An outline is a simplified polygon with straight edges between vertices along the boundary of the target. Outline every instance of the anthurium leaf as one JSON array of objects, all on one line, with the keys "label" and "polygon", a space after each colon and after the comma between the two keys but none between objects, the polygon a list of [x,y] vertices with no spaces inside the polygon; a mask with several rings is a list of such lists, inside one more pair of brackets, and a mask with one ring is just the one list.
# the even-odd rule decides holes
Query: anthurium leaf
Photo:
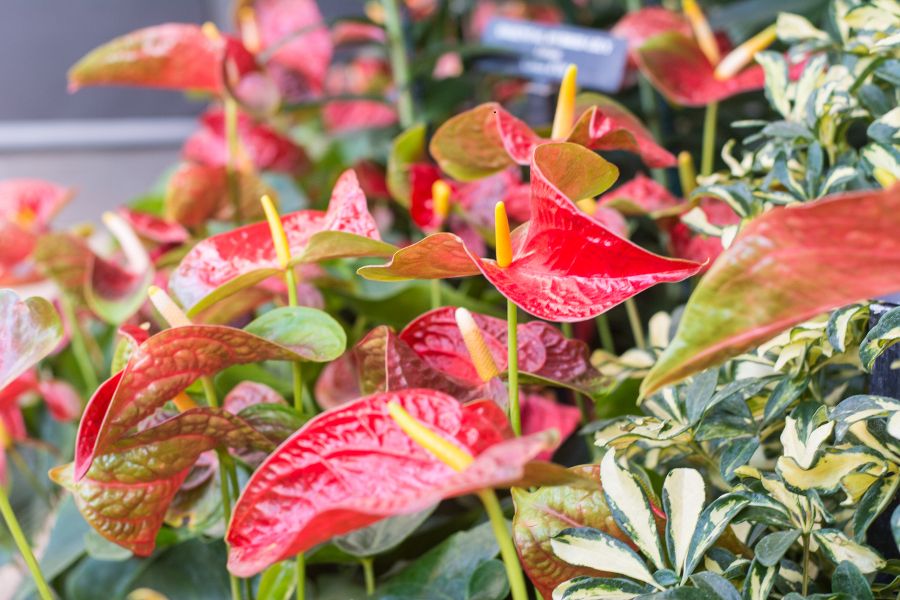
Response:
[{"label": "anthurium leaf", "polygon": [[821,554],[837,565],[844,561],[849,561],[862,573],[872,573],[883,567],[885,563],[884,559],[869,547],[856,543],[840,531],[832,529],[813,530],[813,537],[819,545]]},{"label": "anthurium leaf", "polygon": [[311,307],[280,307],[266,312],[243,329],[247,332],[289,348],[306,360],[316,362],[326,362],[336,359],[344,352],[346,345],[346,335],[340,324],[326,312]]},{"label": "anthurium leaf", "polygon": [[[248,286],[254,285],[280,271],[279,265],[268,224],[260,222],[215,235],[199,243],[186,255],[172,275],[169,284],[171,291],[192,316],[222,298]],[[348,170],[341,175],[334,188],[327,212],[312,210],[302,210],[282,216],[282,220],[294,262],[301,262],[313,235],[320,232],[337,231],[378,241],[380,237],[374,219],[368,211],[365,198],[354,171]],[[355,241],[346,248],[335,244],[336,238],[324,235],[313,248],[313,256],[318,260],[348,256],[348,252],[361,249],[367,257],[372,255],[372,243]],[[385,245],[384,256],[394,250]],[[344,243],[351,239],[344,235]]]},{"label": "anthurium leaf", "polygon": [[750,222],[704,276],[689,300],[675,337],[642,383],[642,395],[647,396],[660,388],[732,357],[790,327],[820,313],[865,298],[900,290],[900,239],[893,233],[900,228],[900,185],[888,190],[850,192],[793,207],[776,208]]},{"label": "anthurium leaf", "polygon": [[489,523],[484,523],[472,529],[456,533],[430,550],[379,587],[376,596],[377,600],[415,600],[429,596],[439,590],[442,600],[467,600],[469,585],[474,574],[480,566],[497,555],[498,547]]},{"label": "anthurium leaf", "polygon": [[634,598],[646,593],[652,588],[627,579],[595,577],[579,576],[564,582],[557,586],[553,592],[553,600],[586,600],[612,598]]},{"label": "anthurium leaf", "polygon": [[52,304],[43,298],[35,297],[22,300],[13,290],[4,289],[0,291],[0,391],[56,348],[63,336],[62,324]]},{"label": "anthurium leaf", "polygon": [[695,531],[705,502],[706,488],[703,478],[699,472],[693,469],[677,468],[669,472],[663,484],[662,498],[663,508],[667,516],[666,527],[666,538],[669,556],[676,571],[680,573],[684,567],[689,545]]},{"label": "anthurium leaf", "polygon": [[[442,499],[513,482],[523,477],[526,462],[555,443],[555,435],[549,432],[505,440],[508,430],[502,409],[489,400],[462,405],[454,398],[432,390],[416,389],[370,395],[317,416],[281,445],[253,475],[236,505],[227,537],[230,545],[229,570],[234,574],[250,575],[277,561],[303,551],[330,538],[371,524],[385,517],[422,510]],[[457,473],[417,444],[401,430],[387,412],[388,402],[396,402],[416,418],[475,457],[473,464]]]},{"label": "anthurium leaf", "polygon": [[321,231],[311,235],[305,250],[300,258],[300,262],[310,263],[346,257],[385,257],[390,256],[397,251],[397,247],[383,241],[344,231]]},{"label": "anthurium leaf", "polygon": [[387,265],[361,267],[359,274],[370,279],[392,281],[414,278],[427,279],[467,276],[479,271],[506,297],[531,314],[552,321],[578,321],[593,317],[656,283],[682,280],[697,272],[702,265],[692,262],[669,259],[652,254],[610,232],[576,207],[572,201],[600,194],[613,182],[617,173],[614,167],[595,154],[578,145],[566,143],[552,143],[539,146],[533,153],[531,221],[516,231],[512,239],[512,263],[503,269],[495,261],[476,257],[458,236],[445,233],[436,234],[399,251]]},{"label": "anthurium leaf", "polygon": [[730,78],[721,80],[715,77],[714,68],[696,42],[691,36],[675,31],[660,34],[649,39],[637,49],[636,58],[640,70],[669,101],[677,105],[701,107],[744,92],[762,89],[765,83],[765,75],[763,69],[757,65],[752,65]]},{"label": "anthurium leaf", "polygon": [[570,468],[572,472],[589,477],[596,485],[595,490],[585,486],[566,485],[540,488],[532,492],[519,488],[513,489],[513,498],[516,509],[513,525],[513,538],[522,561],[526,573],[543,597],[549,598],[555,587],[578,575],[598,576],[603,573],[583,567],[575,567],[555,556],[551,548],[551,539],[560,532],[573,526],[586,527],[605,531],[616,538],[623,539],[624,535],[610,518],[610,511],[600,490],[600,470],[598,464]]},{"label": "anthurium leaf", "polygon": [[166,218],[181,224],[186,227],[199,227],[209,219],[220,216],[224,205],[228,200],[228,192],[227,169],[222,165],[211,165],[195,163],[184,163],[173,172],[166,186],[164,202],[164,214]]},{"label": "anthurium leaf", "polygon": [[745,496],[738,493],[722,495],[709,504],[703,511],[700,516],[697,527],[692,536],[685,561],[685,566],[681,576],[683,581],[692,574],[704,554],[723,533],[731,521],[751,501]]},{"label": "anthurium leaf", "polygon": [[612,515],[620,528],[658,569],[666,566],[656,524],[649,499],[644,489],[633,474],[618,464],[614,451],[607,451],[601,463],[601,477],[603,492]]},{"label": "anthurium leaf", "polygon": [[342,536],[335,537],[333,543],[341,550],[356,557],[369,557],[378,555],[395,547],[412,534],[419,526],[423,524],[434,511],[437,506],[431,506],[424,510],[409,514],[402,514],[379,521],[367,527]]},{"label": "anthurium leaf", "polygon": [[576,143],[594,150],[607,151],[626,151],[638,154],[648,167],[659,168],[674,166],[677,162],[675,156],[655,142],[652,134],[635,115],[622,105],[610,98],[596,93],[580,94],[576,99],[576,109],[584,111],[577,120],[566,141]]},{"label": "anthurium leaf", "polygon": [[393,141],[388,159],[386,181],[392,198],[404,206],[409,207],[411,202],[410,168],[417,163],[423,163],[427,161],[427,155],[425,151],[425,139],[426,129],[424,125],[415,125],[398,135]]},{"label": "anthurium leaf", "polygon": [[222,88],[222,61],[225,43],[223,39],[215,40],[203,33],[200,26],[193,24],[169,23],[138,30],[115,39],[93,50],[72,67],[69,73],[69,85],[71,90],[94,85],[131,85],[217,92]]},{"label": "anthurium leaf", "polygon": [[598,571],[605,571],[626,576],[656,586],[655,580],[642,559],[630,546],[620,540],[598,530],[590,528],[567,528],[551,538],[551,547],[557,557],[574,566],[586,567]]},{"label": "anthurium leaf", "polygon": [[95,454],[105,452],[113,442],[200,377],[211,375],[229,366],[269,360],[304,360],[304,356],[287,347],[269,341],[244,331],[228,327],[207,325],[192,325],[165,330],[149,338],[134,351],[126,367],[102,384],[88,403],[79,427],[75,453],[75,476],[77,480],[86,473]]},{"label": "anthurium leaf", "polygon": [[882,315],[876,324],[866,335],[860,345],[860,359],[864,367],[868,370],[872,369],[877,358],[892,345],[900,341],[900,308],[895,308]]},{"label": "anthurium leaf", "polygon": [[762,538],[757,544],[755,548],[755,554],[756,558],[763,566],[770,567],[776,566],[787,551],[799,537],[801,532],[797,529],[786,531],[777,531],[769,534]]}]

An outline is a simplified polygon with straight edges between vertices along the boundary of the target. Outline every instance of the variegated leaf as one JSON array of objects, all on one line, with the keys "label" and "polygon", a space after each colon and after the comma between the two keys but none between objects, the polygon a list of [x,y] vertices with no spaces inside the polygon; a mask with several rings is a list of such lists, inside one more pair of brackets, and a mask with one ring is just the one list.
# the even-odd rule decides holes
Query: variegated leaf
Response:
[{"label": "variegated leaf", "polygon": [[697,566],[706,550],[717,540],[731,521],[750,501],[746,495],[738,493],[730,493],[716,499],[702,512],[688,549],[682,576],[682,581],[686,580]]},{"label": "variegated leaf", "polygon": [[862,448],[852,448],[845,450],[830,449],[818,459],[810,469],[802,469],[793,458],[783,456],[779,458],[776,464],[776,470],[781,476],[788,488],[801,493],[813,489],[826,493],[832,493],[839,488],[844,478],[852,473],[863,471],[872,471],[875,476],[885,469],[882,459],[877,455]]},{"label": "variegated leaf", "polygon": [[742,598],[745,600],[767,600],[775,581],[775,577],[778,571],[777,567],[765,567],[755,559],[750,567],[744,582]]},{"label": "variegated leaf", "polygon": [[574,528],[563,530],[551,540],[551,547],[558,557],[571,564],[623,575],[659,587],[645,563],[638,554],[623,542],[609,535],[592,528]]},{"label": "variegated leaf", "polygon": [[576,577],[557,586],[552,595],[552,600],[630,600],[648,591],[648,587],[626,579],[590,577]]},{"label": "variegated leaf", "polygon": [[873,549],[855,542],[840,531],[833,529],[824,529],[812,532],[822,554],[835,564],[839,564],[843,561],[851,561],[862,573],[872,573],[882,568],[885,564],[884,559]]},{"label": "variegated leaf", "polygon": [[682,573],[687,555],[687,551],[705,503],[705,485],[702,475],[695,469],[678,468],[670,471],[665,480],[662,493],[663,508],[667,516],[666,537],[670,559],[677,573]]},{"label": "variegated leaf", "polygon": [[868,370],[872,369],[877,358],[890,346],[900,341],[900,306],[883,314],[877,323],[867,334],[860,345],[859,353],[862,364]]},{"label": "variegated leaf", "polygon": [[900,411],[900,401],[886,396],[866,395],[854,395],[844,400],[832,409],[830,418],[836,422],[835,436],[838,441],[842,440],[850,426],[858,422],[876,418],[888,417]]},{"label": "variegated leaf", "polygon": [[634,543],[650,560],[659,569],[665,567],[660,539],[650,503],[646,493],[635,477],[617,463],[614,451],[608,451],[601,461],[601,480],[605,497],[616,522],[623,531],[627,533]]}]

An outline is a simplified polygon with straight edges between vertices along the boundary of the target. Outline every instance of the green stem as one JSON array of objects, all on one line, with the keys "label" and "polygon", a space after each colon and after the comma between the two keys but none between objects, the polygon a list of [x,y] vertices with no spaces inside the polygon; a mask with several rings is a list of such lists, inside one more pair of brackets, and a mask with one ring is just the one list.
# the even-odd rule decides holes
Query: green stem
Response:
[{"label": "green stem", "polygon": [[236,167],[239,151],[239,141],[237,129],[238,115],[237,101],[226,95],[224,103],[226,147],[227,151],[226,162],[226,175],[228,196],[233,209],[235,222],[239,225],[243,222],[242,216],[240,192],[240,184]]},{"label": "green stem", "polygon": [[295,561],[296,583],[296,600],[305,600],[306,582],[305,557],[303,553],[301,553],[296,556]]},{"label": "green stem", "polygon": [[561,323],[561,330],[564,336],[568,338],[573,338],[573,327],[572,323],[568,322],[563,322],[565,323]]},{"label": "green stem", "polygon": [[[661,141],[661,131],[656,97],[654,89],[650,83],[644,76],[638,73],[638,80],[639,96],[642,113],[645,121],[649,129],[657,141]],[[654,180],[661,185],[665,185],[665,174],[663,169],[651,169],[651,174]],[[626,0],[626,5],[628,12],[634,12],[638,11],[642,8],[642,4],[641,0]]]},{"label": "green stem", "polygon": [[645,348],[644,334],[640,315],[636,303],[633,298],[629,298],[624,302],[627,313],[629,323],[637,348],[641,349]]},{"label": "green stem", "polygon": [[717,122],[718,102],[713,102],[707,105],[705,114],[703,130],[703,140],[701,164],[701,176],[707,176],[713,173]]},{"label": "green stem", "polygon": [[411,78],[405,43],[397,0],[382,0],[385,16],[385,26],[387,31],[389,52],[393,78],[398,94],[397,105],[401,127],[405,129],[411,126],[415,121],[413,97],[411,91]]},{"label": "green stem", "polygon": [[484,505],[494,533],[506,571],[512,595],[512,600],[528,600],[528,596],[525,582],[515,547],[512,542],[506,519],[503,513],[495,492],[491,489],[479,491],[478,495]]},{"label": "green stem", "polygon": [[508,374],[509,416],[512,428],[516,436],[521,435],[521,421],[519,399],[517,337],[517,306],[511,301],[507,299],[508,351]]},{"label": "green stem", "polygon": [[[222,499],[226,530],[230,523],[232,512],[232,496],[230,482],[233,478],[236,483],[236,474],[232,463],[226,449],[218,447],[216,451],[219,461],[220,490]],[[207,403],[211,407],[216,409],[219,405],[218,398],[213,381],[210,376],[201,377],[201,384],[203,388]],[[229,572],[231,594],[232,600],[241,600],[242,596],[238,578]]]},{"label": "green stem", "polygon": [[24,559],[34,581],[39,595],[42,600],[53,600],[54,596],[44,578],[39,565],[20,526],[10,503],[4,486],[0,484],[0,511],[18,549]]},{"label": "green stem", "polygon": [[803,575],[802,584],[802,594],[805,598],[808,592],[809,580],[810,544],[810,537],[809,533],[803,533],[803,560],[802,571]]},{"label": "green stem", "polygon": [[434,309],[439,308],[442,304],[441,296],[440,279],[432,279],[430,282],[430,290],[431,308]]},{"label": "green stem", "polygon": [[17,450],[15,446],[11,446],[5,450],[12,459],[12,461],[34,490],[48,506],[52,505],[51,499],[49,493],[41,483],[24,458],[21,453]]},{"label": "green stem", "polygon": [[615,353],[614,341],[607,316],[605,313],[600,315],[596,319],[596,324],[602,348],[607,352],[611,354]]},{"label": "green stem", "polygon": [[375,560],[371,557],[365,557],[359,559],[363,569],[367,596],[372,596],[375,591],[375,578],[373,564]]},{"label": "green stem", "polygon": [[66,294],[62,294],[60,301],[63,313],[70,326],[71,344],[72,351],[83,380],[88,389],[88,393],[92,393],[97,388],[99,384],[81,328],[77,318],[74,306],[71,300]]}]

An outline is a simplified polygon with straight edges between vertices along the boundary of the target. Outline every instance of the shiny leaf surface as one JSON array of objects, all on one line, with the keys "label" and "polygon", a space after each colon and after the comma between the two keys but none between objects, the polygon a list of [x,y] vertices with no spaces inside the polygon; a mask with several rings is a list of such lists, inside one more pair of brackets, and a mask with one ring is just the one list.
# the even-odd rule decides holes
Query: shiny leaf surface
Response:
[{"label": "shiny leaf surface", "polygon": [[56,348],[63,336],[63,329],[58,315],[52,304],[42,298],[21,299],[13,290],[3,289],[0,293],[0,391]]}]

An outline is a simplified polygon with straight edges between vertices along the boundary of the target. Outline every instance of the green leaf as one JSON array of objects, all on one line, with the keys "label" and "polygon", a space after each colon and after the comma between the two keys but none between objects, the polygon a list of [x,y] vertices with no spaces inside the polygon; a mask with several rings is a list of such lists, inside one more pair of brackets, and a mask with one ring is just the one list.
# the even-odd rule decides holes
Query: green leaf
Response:
[{"label": "green leaf", "polygon": [[833,308],[900,289],[900,238],[895,234],[900,228],[900,189],[852,192],[794,206],[774,209],[751,221],[739,234],[730,247],[721,254],[697,286],[686,307],[675,337],[643,381],[641,393],[645,397],[663,387],[737,355],[793,325]]},{"label": "green leaf", "polygon": [[727,444],[719,460],[720,468],[720,472],[724,480],[729,481],[734,477],[734,473],[737,468],[746,465],[759,447],[760,441],[758,437],[754,437],[734,439]]},{"label": "green leaf", "polygon": [[895,496],[900,482],[900,477],[896,476],[883,476],[877,479],[869,488],[860,500],[854,512],[852,520],[852,530],[854,534],[854,539],[858,542],[864,542],[869,526],[886,508]]},{"label": "green leaf", "polygon": [[247,332],[289,348],[307,360],[315,362],[329,362],[339,357],[346,349],[346,335],[340,324],[325,311],[308,307],[280,307],[266,312],[243,329]]},{"label": "green leaf", "polygon": [[431,154],[439,164],[442,170],[455,179],[466,181],[483,178],[515,164],[510,156],[498,131],[495,103],[486,103],[457,115],[444,122],[435,133],[429,146]]},{"label": "green leaf", "polygon": [[441,592],[440,600],[466,600],[471,578],[481,564],[494,558],[499,551],[490,523],[484,523],[470,530],[456,533],[412,563],[380,586],[375,597],[379,600],[419,600],[433,595],[437,591]]},{"label": "green leaf", "polygon": [[491,559],[480,564],[472,575],[468,583],[467,600],[504,600],[508,597],[510,589],[504,564],[496,559]]},{"label": "green leaf", "polygon": [[710,571],[705,571],[691,575],[691,580],[697,588],[704,590],[718,600],[740,600],[740,595],[732,584],[722,576]]},{"label": "green leaf", "polygon": [[302,426],[305,421],[293,408],[282,404],[263,403],[244,407],[238,414],[248,425],[277,445],[285,440]]},{"label": "green leaf", "polygon": [[629,580],[613,578],[585,577],[577,577],[560,584],[553,592],[553,600],[628,600],[646,592],[650,588]]},{"label": "green leaf", "polygon": [[593,528],[573,528],[564,530],[552,538],[551,546],[555,555],[570,564],[626,576],[659,587],[641,557],[625,543],[607,534]]},{"label": "green leaf", "polygon": [[433,506],[425,510],[410,514],[396,516],[385,519],[367,527],[333,539],[333,543],[341,550],[356,557],[366,557],[375,556],[394,548],[409,536],[423,523],[427,520],[436,507]]},{"label": "green leaf", "polygon": [[838,564],[844,561],[852,562],[862,573],[873,573],[885,565],[884,559],[869,547],[856,543],[840,531],[832,529],[813,530],[813,536],[820,547],[820,552],[833,563]]},{"label": "green leaf", "polygon": [[425,139],[426,129],[424,124],[411,127],[397,136],[393,141],[388,159],[386,179],[388,188],[392,197],[403,206],[410,207],[410,190],[409,169],[412,164],[424,162],[428,160],[425,148]]},{"label": "green leaf", "polygon": [[699,520],[705,502],[706,492],[705,483],[699,471],[693,469],[677,468],[669,472],[663,484],[662,499],[663,507],[667,517],[666,526],[666,538],[668,549],[668,555],[676,571],[680,574],[684,567],[688,549]]},{"label": "green leaf", "polygon": [[868,395],[854,395],[842,401],[831,410],[830,419],[836,422],[835,435],[838,440],[842,440],[850,426],[854,423],[871,419],[892,416],[900,411],[900,400],[884,396]]},{"label": "green leaf", "polygon": [[896,307],[882,315],[875,326],[869,331],[861,343],[859,352],[861,361],[866,370],[871,371],[877,358],[890,346],[900,341],[900,307]]},{"label": "green leaf", "polygon": [[399,249],[395,246],[383,241],[359,235],[351,232],[326,230],[315,233],[310,238],[302,254],[296,262],[305,263],[313,263],[340,258],[353,257],[390,257]]},{"label": "green leaf", "polygon": [[715,393],[718,379],[718,369],[714,368],[701,372],[695,376],[685,391],[685,401],[689,423],[697,423],[703,415],[713,398]]},{"label": "green leaf", "polygon": [[719,497],[707,506],[701,515],[696,529],[690,543],[682,575],[683,581],[692,574],[705,552],[719,537],[732,520],[750,501],[745,494],[731,493]]},{"label": "green leaf", "polygon": [[867,580],[856,566],[851,561],[843,561],[837,567],[832,576],[832,588],[833,592],[846,594],[850,598],[857,600],[873,600],[874,598]]},{"label": "green leaf", "polygon": [[58,315],[52,304],[43,298],[35,297],[23,300],[11,289],[0,289],[0,329],[3,333],[3,344],[0,348],[0,389],[5,387],[57,347],[63,335],[63,329]]},{"label": "green leaf", "polygon": [[764,566],[769,567],[776,566],[787,551],[799,537],[802,532],[796,530],[774,532],[767,535],[760,540],[755,548],[755,552],[756,560]]},{"label": "green leaf", "polygon": [[768,425],[783,414],[785,410],[799,398],[807,388],[808,382],[808,378],[804,376],[794,378],[785,378],[776,386],[766,403],[763,416],[763,426]]},{"label": "green leaf", "polygon": [[86,532],[84,536],[84,546],[88,555],[95,559],[107,561],[123,561],[128,559],[133,556],[132,552],[108,540],[92,529]]},{"label": "green leaf", "polygon": [[513,538],[526,573],[544,597],[549,598],[554,588],[563,582],[579,575],[598,575],[593,571],[571,566],[554,555],[551,546],[551,539],[565,529],[575,526],[598,529],[617,537],[625,537],[610,517],[610,510],[600,489],[600,465],[586,465],[570,468],[572,472],[591,478],[597,485],[593,489],[578,485],[545,486],[531,492],[521,488],[513,488],[512,494],[516,510],[513,520]]},{"label": "green leaf", "polygon": [[604,456],[601,463],[601,478],[604,494],[613,516],[620,529],[628,535],[634,543],[651,561],[658,568],[664,568],[665,564],[656,523],[647,494],[634,476],[617,463],[614,451],[609,451]]},{"label": "green leaf", "polygon": [[255,595],[256,600],[292,600],[296,586],[296,577],[297,569],[295,560],[289,560],[276,563],[267,568],[261,575],[258,588]]}]

